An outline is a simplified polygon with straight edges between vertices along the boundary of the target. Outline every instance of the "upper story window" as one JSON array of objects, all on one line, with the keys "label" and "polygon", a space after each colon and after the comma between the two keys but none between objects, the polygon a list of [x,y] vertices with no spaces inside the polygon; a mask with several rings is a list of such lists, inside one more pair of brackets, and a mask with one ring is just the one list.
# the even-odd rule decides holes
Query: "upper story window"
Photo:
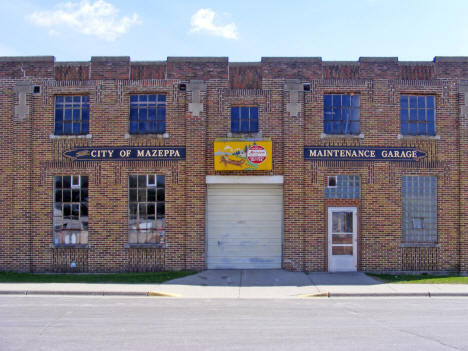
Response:
[{"label": "upper story window", "polygon": [[160,134],[165,133],[166,125],[166,96],[162,94],[157,95],[155,94],[141,94],[137,95],[130,95],[130,134]]},{"label": "upper story window", "polygon": [[58,245],[88,244],[88,176],[72,175],[74,176],[54,176],[54,208],[53,213],[54,243]]},{"label": "upper story window", "polygon": [[400,98],[400,109],[401,131],[401,135],[435,135],[435,96],[401,95]]},{"label": "upper story window", "polygon": [[258,133],[258,106],[239,106],[237,107],[231,107],[231,133]]},{"label": "upper story window", "polygon": [[356,94],[355,95],[347,94],[326,94],[324,97],[324,134],[360,134],[360,95]]},{"label": "upper story window", "polygon": [[55,135],[75,135],[88,134],[89,130],[89,96],[85,95],[71,96],[56,95],[55,98]]}]

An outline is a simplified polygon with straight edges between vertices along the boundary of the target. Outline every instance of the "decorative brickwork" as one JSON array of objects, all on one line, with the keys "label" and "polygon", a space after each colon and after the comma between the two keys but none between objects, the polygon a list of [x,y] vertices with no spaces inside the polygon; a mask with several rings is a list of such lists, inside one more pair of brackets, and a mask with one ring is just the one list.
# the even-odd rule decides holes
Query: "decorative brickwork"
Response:
[{"label": "decorative brickwork", "polygon": [[[169,57],[165,62],[131,62],[129,57],[94,57],[88,62],[55,62],[54,57],[1,57],[0,62],[0,232],[0,270],[43,272],[100,272],[205,269],[209,250],[206,246],[206,176],[283,176],[283,219],[282,267],[289,270],[327,271],[327,208],[356,206],[358,215],[358,269],[364,271],[468,271],[468,58],[436,57],[433,62],[399,62],[397,58],[362,58],[357,62],[322,62],[321,58],[266,58],[254,63],[230,63],[226,57]],[[131,246],[128,242],[128,174],[159,174],[165,176],[165,245]],[[83,246],[53,246],[54,176],[88,175],[89,211],[88,244]],[[406,176],[437,176],[437,244],[432,246],[402,246],[402,179]],[[250,138],[271,138],[273,147],[273,169],[269,171],[214,171],[214,139],[227,137]],[[304,161],[304,147],[364,147],[415,148],[427,155],[418,161],[348,161],[344,160]],[[186,157],[180,160],[108,161],[74,161],[63,156],[64,152],[79,147],[122,148],[135,147],[185,147]],[[360,94],[360,135],[328,135],[324,133],[324,94]],[[132,135],[129,128],[130,94],[165,94],[165,134]],[[400,124],[400,95],[435,95],[436,135],[402,136]],[[56,95],[89,95],[89,135],[54,135],[54,99]],[[328,176],[360,176],[360,199],[324,198]],[[231,133],[230,106],[258,106],[258,133]]]}]

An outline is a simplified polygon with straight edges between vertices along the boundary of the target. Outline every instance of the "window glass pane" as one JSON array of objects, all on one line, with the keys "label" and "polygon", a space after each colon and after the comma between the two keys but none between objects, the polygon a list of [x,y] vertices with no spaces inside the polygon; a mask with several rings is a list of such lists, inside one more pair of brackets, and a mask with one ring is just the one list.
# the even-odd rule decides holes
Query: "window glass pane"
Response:
[{"label": "window glass pane", "polygon": [[427,126],[427,135],[435,135],[435,124],[433,123],[428,123]]},{"label": "window glass pane", "polygon": [[410,121],[417,121],[418,119],[418,110],[414,109],[411,109],[410,112]]},{"label": "window glass pane", "polygon": [[420,109],[424,109],[426,106],[426,101],[425,96],[418,96],[418,108]]},{"label": "window glass pane", "polygon": [[157,217],[159,218],[165,215],[165,207],[164,203],[158,202],[157,205]]},{"label": "window glass pane", "polygon": [[138,119],[138,109],[136,107],[132,107],[130,110],[130,121],[137,121]]},{"label": "window glass pane", "polygon": [[426,124],[424,123],[420,123],[418,126],[418,134],[420,135],[424,135],[428,134],[426,132]]},{"label": "window glass pane", "polygon": [[146,176],[144,175],[138,175],[138,187],[142,188],[146,187]]},{"label": "window glass pane", "polygon": [[156,189],[154,188],[148,188],[147,191],[147,200],[148,202],[152,201],[152,202],[156,201]]},{"label": "window glass pane", "polygon": [[80,177],[81,181],[81,187],[84,188],[88,188],[88,176],[82,176]]},{"label": "window glass pane", "polygon": [[64,97],[62,96],[56,96],[55,99],[56,103],[63,103],[64,101]]},{"label": "window glass pane", "polygon": [[434,108],[435,106],[435,97],[433,96],[427,96],[426,99],[427,107],[430,108]]},{"label": "window glass pane", "polygon": [[355,107],[360,107],[360,95],[352,95],[351,97],[352,101],[350,102],[352,102],[352,106]]},{"label": "window glass pane", "polygon": [[58,122],[63,120],[63,109],[56,109],[55,112],[55,121]]},{"label": "window glass pane", "polygon": [[73,110],[69,109],[65,109],[64,114],[64,120],[69,121],[73,120],[72,119],[72,114]]},{"label": "window glass pane", "polygon": [[351,96],[349,95],[342,95],[342,105],[343,107],[347,107],[351,106]]},{"label": "window glass pane", "polygon": [[63,133],[63,124],[60,122],[55,124],[55,134],[58,135],[62,135]]},{"label": "window glass pane", "polygon": [[89,124],[87,123],[82,123],[81,126],[81,133],[84,134],[88,134],[89,132]]},{"label": "window glass pane", "polygon": [[351,135],[352,134],[360,134],[360,123],[358,122],[352,122],[350,128]]},{"label": "window glass pane", "polygon": [[165,189],[163,188],[159,188],[157,191],[157,201],[165,201]]},{"label": "window glass pane", "polygon": [[408,134],[408,123],[401,123],[401,134],[406,135]]},{"label": "window glass pane", "polygon": [[80,190],[78,189],[73,189],[72,192],[72,202],[80,202]]},{"label": "window glass pane", "polygon": [[72,132],[72,124],[70,123],[65,123],[64,126],[63,130],[64,134],[71,134]]},{"label": "window glass pane", "polygon": [[138,101],[138,95],[130,95],[130,102],[133,102],[134,103]]},{"label": "window glass pane", "polygon": [[73,123],[73,134],[80,134],[81,132],[81,127],[80,123]]},{"label": "window glass pane", "polygon": [[130,189],[129,194],[129,201],[134,202],[138,201],[137,200],[137,190],[135,189]]},{"label": "window glass pane", "polygon": [[148,100],[148,96],[146,95],[139,95],[138,101],[141,102],[146,102]]},{"label": "window glass pane", "polygon": [[354,121],[359,121],[360,119],[360,113],[359,109],[352,109],[352,114],[351,119]]},{"label": "window glass pane", "polygon": [[417,108],[417,96],[410,96],[409,98],[410,104],[410,108]]},{"label": "window glass pane", "polygon": [[165,176],[163,175],[157,175],[157,184],[158,188],[160,187],[164,187],[165,185]]},{"label": "window glass pane", "polygon": [[413,135],[417,135],[418,133],[418,127],[416,123],[413,123],[409,124],[409,134]]},{"label": "window glass pane", "polygon": [[332,98],[333,101],[332,102],[334,107],[336,106],[341,107],[341,95],[333,95]]},{"label": "window glass pane", "polygon": [[403,95],[401,96],[400,97],[400,108],[405,109],[407,109],[409,107],[408,100],[408,96],[404,95]]},{"label": "window glass pane", "polygon": [[157,110],[157,120],[160,121],[165,121],[165,116],[166,110],[164,106],[159,106]]},{"label": "window glass pane", "polygon": [[148,120],[156,120],[156,108],[149,108],[148,111]]},{"label": "window glass pane", "polygon": [[404,123],[408,122],[408,110],[401,110],[400,113],[401,118],[401,122]]},{"label": "window glass pane", "polygon": [[72,110],[73,116],[73,120],[75,121],[79,121],[81,118],[80,109],[74,109]]},{"label": "window glass pane", "polygon": [[331,108],[332,104],[332,96],[330,95],[324,95],[324,107],[327,108]]},{"label": "window glass pane", "polygon": [[165,133],[166,128],[165,127],[165,122],[163,121],[159,121],[157,124],[157,133],[161,134]]},{"label": "window glass pane", "polygon": [[166,100],[166,96],[164,95],[158,95],[158,101],[161,102],[165,102]]},{"label": "window glass pane", "polygon": [[137,186],[137,176],[135,175],[130,175],[129,178],[129,187],[131,187],[136,188]]},{"label": "window glass pane", "polygon": [[231,110],[231,132],[240,132],[240,112],[238,107],[232,107]]},{"label": "window glass pane", "polygon": [[134,121],[130,122],[130,133],[138,133],[138,122],[132,122]]},{"label": "window glass pane", "polygon": [[149,95],[148,97],[148,101],[151,102],[156,102],[156,95]]},{"label": "window glass pane", "polygon": [[434,110],[429,110],[431,109],[427,110],[427,121],[431,123],[434,123],[435,121],[434,114]]},{"label": "window glass pane", "polygon": [[145,108],[140,108],[139,111],[139,120],[142,121],[146,121],[147,119],[147,109]]},{"label": "window glass pane", "polygon": [[65,188],[71,188],[71,177],[69,176],[63,176],[62,187]]},{"label": "window glass pane", "polygon": [[60,176],[55,176],[54,179],[55,188],[58,189],[62,188],[62,177]]},{"label": "window glass pane", "polygon": [[144,189],[139,188],[138,191],[138,201],[141,202],[139,201],[145,202],[146,200],[146,189],[142,188]]},{"label": "window glass pane", "polygon": [[418,121],[424,122],[426,119],[426,112],[423,108],[422,110],[418,110]]}]

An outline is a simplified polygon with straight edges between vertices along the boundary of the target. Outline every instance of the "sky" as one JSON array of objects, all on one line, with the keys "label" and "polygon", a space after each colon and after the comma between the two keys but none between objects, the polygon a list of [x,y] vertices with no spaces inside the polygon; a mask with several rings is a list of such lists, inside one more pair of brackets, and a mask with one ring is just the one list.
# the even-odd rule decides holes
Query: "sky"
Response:
[{"label": "sky", "polygon": [[57,61],[89,61],[92,56],[130,56],[133,61],[165,60],[169,56],[227,56],[231,62],[244,62],[260,61],[261,57],[282,56],[318,56],[327,61],[356,60],[364,56],[398,56],[400,61],[431,61],[434,56],[468,56],[468,0],[306,0],[302,1],[252,0],[221,1],[167,0],[0,0],[0,56],[22,56],[45,55],[55,56]]}]

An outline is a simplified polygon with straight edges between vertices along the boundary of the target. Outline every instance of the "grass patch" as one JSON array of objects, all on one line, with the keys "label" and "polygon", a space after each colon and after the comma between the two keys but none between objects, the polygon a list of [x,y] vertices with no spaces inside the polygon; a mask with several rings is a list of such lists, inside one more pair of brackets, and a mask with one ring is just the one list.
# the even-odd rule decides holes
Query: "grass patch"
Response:
[{"label": "grass patch", "polygon": [[468,277],[458,276],[452,276],[430,275],[426,274],[416,275],[403,275],[381,274],[367,274],[370,276],[387,283],[415,284],[468,284]]},{"label": "grass patch", "polygon": [[184,277],[196,273],[195,271],[163,271],[161,272],[127,273],[91,274],[80,274],[82,273],[71,274],[27,273],[4,272],[0,272],[0,282],[17,283],[112,283],[135,284],[142,284],[161,283],[169,280]]}]

